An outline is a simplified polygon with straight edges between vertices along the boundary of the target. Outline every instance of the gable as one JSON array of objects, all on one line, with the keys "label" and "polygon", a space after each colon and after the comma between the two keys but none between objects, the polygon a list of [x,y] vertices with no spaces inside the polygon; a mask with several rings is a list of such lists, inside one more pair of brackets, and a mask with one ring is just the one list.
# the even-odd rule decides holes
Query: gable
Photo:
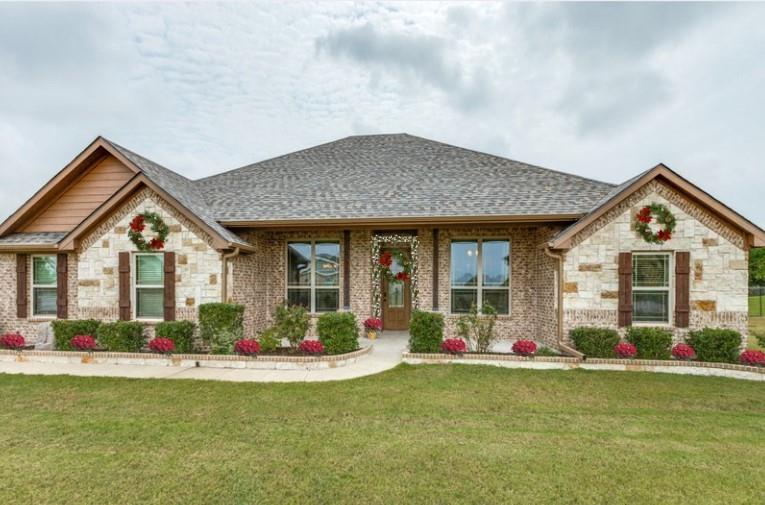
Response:
[{"label": "gable", "polygon": [[87,170],[58,196],[53,200],[51,204],[42,210],[19,230],[28,233],[39,232],[67,232],[72,230],[97,208],[109,199],[113,194],[136,174],[112,155],[108,155]]}]

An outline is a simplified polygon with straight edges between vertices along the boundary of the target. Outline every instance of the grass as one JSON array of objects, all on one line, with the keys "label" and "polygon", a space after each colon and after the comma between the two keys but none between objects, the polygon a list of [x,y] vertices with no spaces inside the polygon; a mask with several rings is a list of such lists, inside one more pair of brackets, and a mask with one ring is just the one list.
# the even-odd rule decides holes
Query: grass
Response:
[{"label": "grass", "polygon": [[389,372],[353,381],[321,384],[240,384],[215,382],[0,375],[0,503],[154,504],[263,503],[525,503],[602,504],[761,503],[765,500],[765,430],[765,388],[759,383],[720,378],[615,372],[511,370],[476,366],[400,366]]},{"label": "grass", "polygon": [[749,311],[750,317],[761,317],[765,316],[765,295],[758,296],[749,296],[748,301]]},{"label": "grass", "polygon": [[765,317],[754,317],[750,316],[749,321],[749,329],[748,348],[753,349],[758,349],[763,350],[762,346],[760,346],[757,338],[755,334],[765,335]]}]

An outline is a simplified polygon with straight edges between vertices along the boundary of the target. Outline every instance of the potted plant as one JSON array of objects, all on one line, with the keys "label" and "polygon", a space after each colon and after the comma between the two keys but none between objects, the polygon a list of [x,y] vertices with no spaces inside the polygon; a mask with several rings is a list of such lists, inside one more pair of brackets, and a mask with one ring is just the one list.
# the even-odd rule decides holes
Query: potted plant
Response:
[{"label": "potted plant", "polygon": [[159,354],[168,354],[172,353],[175,349],[175,345],[173,340],[169,338],[163,337],[157,337],[148,342],[148,348],[152,351]]},{"label": "potted plant", "polygon": [[318,355],[324,353],[324,346],[320,341],[316,340],[305,340],[300,343],[299,347],[299,351],[306,355]]},{"label": "potted plant", "polygon": [[679,343],[672,348],[671,354],[675,359],[685,361],[689,361],[695,357],[695,350],[689,344]]},{"label": "potted plant", "polygon": [[257,355],[261,350],[261,344],[257,340],[253,339],[242,339],[237,341],[235,345],[235,352],[240,355],[253,357]]},{"label": "potted plant", "polygon": [[377,337],[377,333],[382,330],[382,321],[378,318],[371,317],[366,319],[363,324],[366,330],[368,340],[375,340]]},{"label": "potted plant", "polygon": [[614,352],[618,358],[625,359],[632,359],[636,356],[637,352],[636,346],[630,343],[625,342],[621,342],[614,347]]},{"label": "potted plant", "polygon": [[524,339],[520,339],[513,343],[512,348],[512,352],[518,355],[526,357],[533,357],[537,350],[537,346],[535,342],[531,340]]},{"label": "potted plant", "polygon": [[457,338],[447,338],[442,342],[441,347],[441,352],[448,354],[461,355],[466,352],[466,344],[464,340]]}]

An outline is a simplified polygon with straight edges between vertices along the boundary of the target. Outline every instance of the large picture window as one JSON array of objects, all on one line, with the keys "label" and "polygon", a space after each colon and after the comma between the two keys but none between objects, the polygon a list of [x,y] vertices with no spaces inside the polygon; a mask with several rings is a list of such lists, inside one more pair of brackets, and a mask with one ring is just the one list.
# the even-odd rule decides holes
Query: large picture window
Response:
[{"label": "large picture window", "polygon": [[135,274],[134,282],[135,288],[135,310],[137,319],[148,319],[155,320],[164,318],[164,254],[136,254],[134,258],[135,264],[134,270]]},{"label": "large picture window", "polygon": [[666,324],[670,323],[671,305],[671,255],[667,253],[633,253],[633,291],[632,295],[633,301],[633,323]]},{"label": "large picture window", "polygon": [[508,240],[487,240],[478,239],[474,240],[457,240],[451,242],[451,313],[467,313],[473,303],[481,310],[486,304],[494,308],[498,314],[509,314],[510,298],[510,244]]},{"label": "large picture window", "polygon": [[340,242],[326,241],[306,241],[304,242],[289,242],[287,246],[287,304],[303,306],[313,313],[338,311],[339,306],[340,272],[339,268],[340,256]]},{"label": "large picture window", "polygon": [[33,316],[57,316],[57,261],[56,256],[47,255],[45,256],[32,256],[32,267],[33,271],[32,280]]}]

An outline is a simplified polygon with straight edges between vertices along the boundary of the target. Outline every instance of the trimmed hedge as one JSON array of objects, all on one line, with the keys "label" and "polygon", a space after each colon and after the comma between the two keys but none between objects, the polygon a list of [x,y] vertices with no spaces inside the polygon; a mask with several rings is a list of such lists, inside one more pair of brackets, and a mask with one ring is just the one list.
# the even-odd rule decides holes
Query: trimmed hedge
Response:
[{"label": "trimmed hedge", "polygon": [[420,310],[415,310],[412,314],[410,324],[409,334],[410,334],[409,344],[410,352],[417,353],[439,353],[440,351],[444,328],[444,319],[442,314],[433,312],[428,312]]},{"label": "trimmed hedge", "polygon": [[358,341],[358,329],[356,317],[352,312],[337,312],[335,313],[325,313],[320,316],[317,323],[317,332],[319,336],[319,341],[323,344],[326,354],[340,354],[354,351],[359,348]]},{"label": "trimmed hedge", "polygon": [[627,331],[626,340],[636,346],[638,359],[649,359],[666,360],[670,359],[671,348],[672,344],[672,332],[668,329],[656,327],[630,327]]},{"label": "trimmed hedge", "polygon": [[686,342],[692,346],[696,353],[697,360],[701,361],[734,363],[738,363],[739,351],[742,343],[741,334],[735,330],[718,328],[703,328],[705,329],[690,332]]},{"label": "trimmed hedge", "polygon": [[208,303],[199,305],[199,321],[200,337],[210,347],[212,354],[229,354],[233,353],[235,342],[243,338],[244,330],[243,318],[245,309],[244,305],[225,303]]},{"label": "trimmed hedge", "polygon": [[90,319],[86,320],[55,320],[51,322],[54,335],[54,346],[56,350],[71,351],[72,349],[70,342],[73,337],[79,335],[87,335],[96,337],[97,331],[101,323],[97,320]]},{"label": "trimmed hedge", "polygon": [[108,351],[117,352],[139,352],[144,346],[146,342],[144,335],[144,326],[139,322],[119,321],[111,323],[102,323],[98,328],[96,338],[100,347]]},{"label": "trimmed hedge", "polygon": [[173,340],[175,347],[175,352],[180,353],[188,353],[194,351],[193,339],[196,326],[193,322],[184,320],[185,321],[167,321],[156,324],[155,333],[156,337],[163,337]]},{"label": "trimmed hedge", "polygon": [[620,341],[619,333],[613,329],[594,327],[579,327],[570,331],[570,336],[577,350],[589,357],[608,358],[615,357],[614,348]]}]

